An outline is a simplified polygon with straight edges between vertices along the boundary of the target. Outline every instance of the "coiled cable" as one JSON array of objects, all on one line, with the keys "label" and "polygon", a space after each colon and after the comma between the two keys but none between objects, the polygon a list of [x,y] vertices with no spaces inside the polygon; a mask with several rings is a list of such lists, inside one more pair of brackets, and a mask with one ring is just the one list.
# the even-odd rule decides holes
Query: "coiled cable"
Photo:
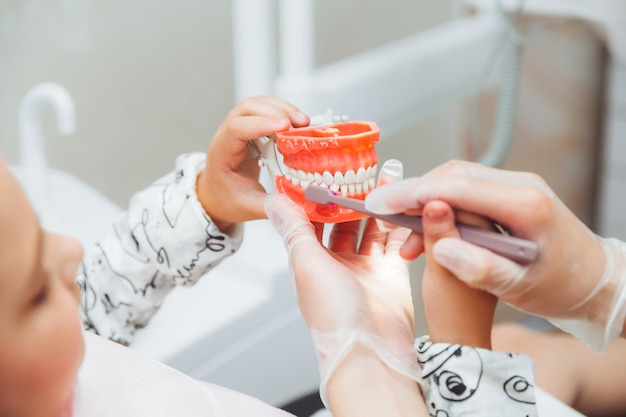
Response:
[{"label": "coiled cable", "polygon": [[[525,0],[522,0],[512,17],[506,15],[500,0],[497,2],[506,25],[506,36],[501,58],[503,59],[501,81],[498,102],[498,110],[496,122],[488,149],[478,158],[478,162],[487,166],[498,167],[502,165],[510,150],[516,119],[521,71],[521,64],[523,52],[523,39],[515,27],[515,21],[521,12]],[[477,147],[478,104],[475,103],[473,137],[473,145]]]}]

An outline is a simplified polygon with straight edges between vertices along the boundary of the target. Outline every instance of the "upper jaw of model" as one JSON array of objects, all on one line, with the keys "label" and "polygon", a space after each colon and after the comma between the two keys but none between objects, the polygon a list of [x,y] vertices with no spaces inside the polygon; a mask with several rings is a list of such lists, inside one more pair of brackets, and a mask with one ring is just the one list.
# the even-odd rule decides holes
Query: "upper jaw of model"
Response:
[{"label": "upper jaw of model", "polygon": [[311,221],[334,223],[359,219],[366,216],[346,208],[331,205],[327,206],[320,205],[307,200],[304,195],[304,191],[308,185],[314,184],[330,188],[335,194],[352,198],[363,199],[375,187],[378,159],[373,145],[379,140],[380,131],[374,122],[344,122],[323,126],[295,129],[275,134],[278,151],[283,155],[284,175],[276,177],[276,190],[285,194],[304,208]]}]

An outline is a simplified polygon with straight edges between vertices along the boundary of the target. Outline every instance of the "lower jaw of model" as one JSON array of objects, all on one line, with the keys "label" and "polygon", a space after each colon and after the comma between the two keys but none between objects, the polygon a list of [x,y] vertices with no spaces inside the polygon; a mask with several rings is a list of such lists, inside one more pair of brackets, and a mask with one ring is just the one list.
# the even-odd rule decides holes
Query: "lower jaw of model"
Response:
[{"label": "lower jaw of model", "polygon": [[379,130],[375,123],[368,122],[345,122],[326,126],[295,129],[275,134],[278,150],[282,154],[284,167],[282,176],[276,177],[276,190],[288,196],[305,210],[311,221],[327,223],[337,223],[365,218],[365,215],[337,205],[321,205],[307,200],[304,194],[306,188],[312,184],[328,188],[336,195],[362,200],[376,185],[377,164],[378,160],[374,146],[379,139]]}]

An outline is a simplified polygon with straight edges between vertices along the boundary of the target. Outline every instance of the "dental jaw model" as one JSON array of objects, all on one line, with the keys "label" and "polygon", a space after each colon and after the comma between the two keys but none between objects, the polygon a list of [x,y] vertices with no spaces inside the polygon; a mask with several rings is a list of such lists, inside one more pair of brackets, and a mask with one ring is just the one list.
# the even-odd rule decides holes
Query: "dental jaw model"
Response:
[{"label": "dental jaw model", "polygon": [[311,221],[330,223],[344,222],[363,218],[368,216],[337,205],[321,205],[305,199],[305,189],[312,184],[330,189],[333,194],[361,200],[375,187],[378,159],[373,145],[379,140],[380,131],[374,122],[342,122],[328,125],[302,128],[276,133],[276,145],[283,158],[282,174],[275,177],[276,190],[288,196],[294,201],[304,208]]}]

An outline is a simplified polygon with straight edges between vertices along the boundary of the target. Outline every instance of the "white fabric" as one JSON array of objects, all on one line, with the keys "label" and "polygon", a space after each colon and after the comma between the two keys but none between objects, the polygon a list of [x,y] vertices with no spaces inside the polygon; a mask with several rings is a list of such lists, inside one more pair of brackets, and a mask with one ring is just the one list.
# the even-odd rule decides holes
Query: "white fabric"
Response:
[{"label": "white fabric", "polygon": [[197,198],[196,189],[197,174],[203,170],[206,156],[201,153],[181,155],[177,160],[175,171],[164,177],[131,198],[127,212],[114,223],[107,237],[101,241],[85,248],[85,255],[76,279],[82,289],[81,316],[85,327],[103,336],[124,344],[129,344],[136,329],[145,326],[161,305],[166,295],[177,285],[191,285],[223,259],[236,251],[240,246],[243,233],[243,225],[237,225],[230,236],[221,232],[206,214]]},{"label": "white fabric", "polygon": [[84,331],[86,346],[86,357],[80,370],[74,397],[74,417],[171,417],[175,416],[194,417],[241,417],[245,416],[264,417],[287,417],[292,415],[246,395],[195,380],[171,368],[142,356],[127,348],[96,335]]},{"label": "white fabric", "polygon": [[[571,408],[541,389],[540,387],[536,387],[535,391],[539,416],[540,417],[584,417],[584,415]],[[320,409],[310,417],[332,417],[332,413],[326,409]],[[510,415],[506,414],[507,417]],[[514,417],[518,416],[510,416]]]},{"label": "white fabric", "polygon": [[438,416],[478,416],[483,417],[498,416],[517,416],[534,417],[538,416],[535,395],[533,362],[528,356],[494,351],[455,344],[430,342],[427,336],[415,340],[415,346],[424,382],[425,402],[431,415]]}]

